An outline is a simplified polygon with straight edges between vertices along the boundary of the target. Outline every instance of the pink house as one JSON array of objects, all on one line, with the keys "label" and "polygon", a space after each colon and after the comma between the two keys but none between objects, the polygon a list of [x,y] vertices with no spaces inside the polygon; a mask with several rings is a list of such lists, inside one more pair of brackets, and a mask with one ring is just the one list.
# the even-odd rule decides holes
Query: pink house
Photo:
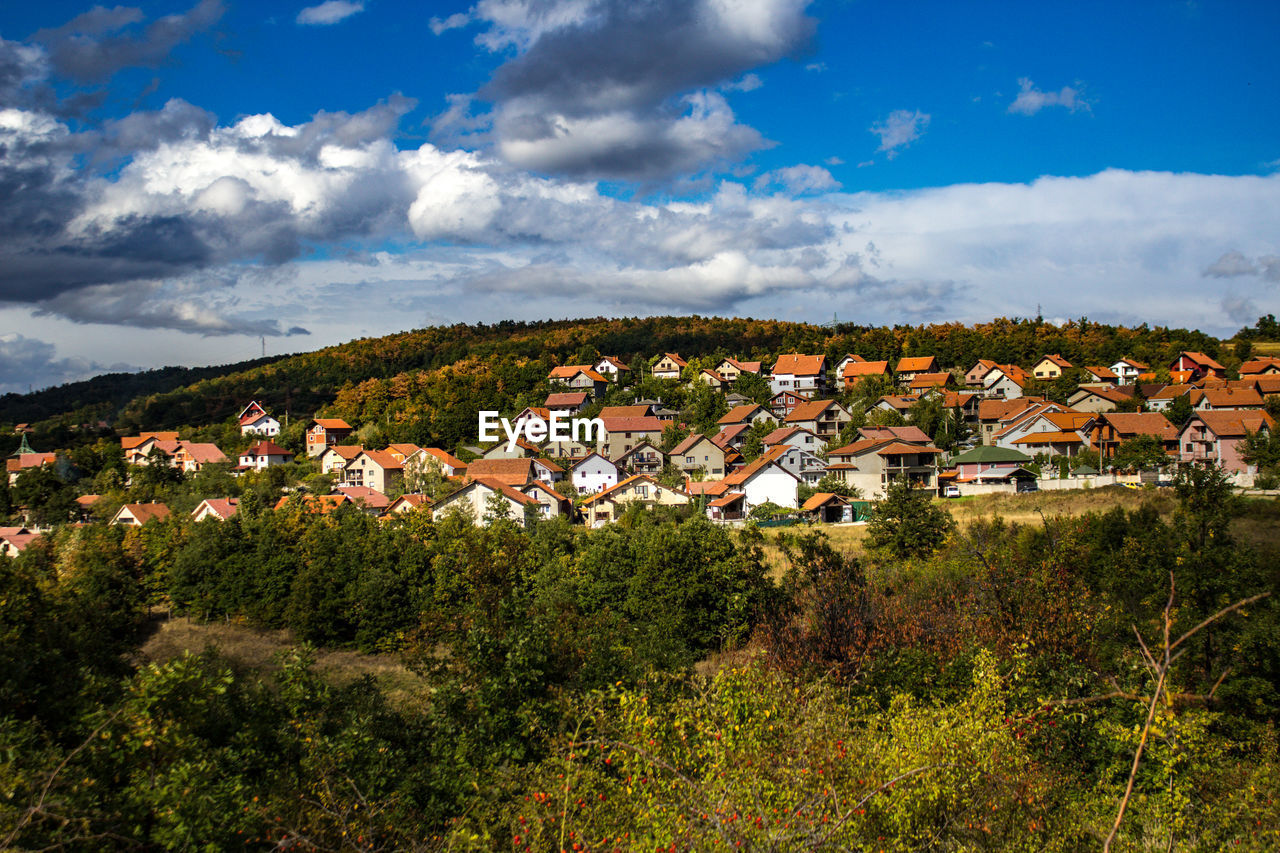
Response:
[{"label": "pink house", "polygon": [[1241,445],[1248,434],[1274,428],[1274,421],[1266,412],[1251,410],[1206,410],[1195,413],[1179,433],[1179,459],[1184,462],[1203,461],[1219,463],[1227,472],[1251,478],[1256,472],[1256,467],[1245,463],[1240,456]]}]

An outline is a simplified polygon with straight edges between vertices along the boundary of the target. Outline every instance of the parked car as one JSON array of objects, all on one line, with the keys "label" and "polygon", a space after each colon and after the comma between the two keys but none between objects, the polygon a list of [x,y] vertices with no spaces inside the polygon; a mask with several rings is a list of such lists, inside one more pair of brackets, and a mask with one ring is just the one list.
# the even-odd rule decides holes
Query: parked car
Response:
[{"label": "parked car", "polygon": [[1018,480],[1016,484],[1016,491],[1019,493],[1038,491],[1038,485],[1036,481],[1027,479],[1029,480]]},{"label": "parked car", "polygon": [[948,485],[943,488],[943,492],[942,496],[945,498],[957,498],[962,497],[958,486],[952,485]]}]

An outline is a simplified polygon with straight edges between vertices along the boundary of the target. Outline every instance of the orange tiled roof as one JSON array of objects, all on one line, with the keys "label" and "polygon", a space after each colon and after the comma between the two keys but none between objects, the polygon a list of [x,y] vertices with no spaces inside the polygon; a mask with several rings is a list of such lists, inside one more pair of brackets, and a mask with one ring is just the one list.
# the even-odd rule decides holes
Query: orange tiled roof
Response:
[{"label": "orange tiled roof", "polygon": [[774,375],[816,376],[822,374],[825,370],[826,355],[785,354],[778,357],[772,369]]}]

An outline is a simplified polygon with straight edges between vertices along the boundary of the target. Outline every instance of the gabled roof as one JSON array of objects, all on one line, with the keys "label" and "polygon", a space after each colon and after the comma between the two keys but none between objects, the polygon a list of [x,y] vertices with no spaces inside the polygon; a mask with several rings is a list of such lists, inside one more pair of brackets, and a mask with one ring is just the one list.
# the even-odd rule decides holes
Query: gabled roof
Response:
[{"label": "gabled roof", "polygon": [[552,473],[563,473],[564,469],[553,461],[535,457],[530,460],[535,467],[541,467]]},{"label": "gabled roof", "polygon": [[847,380],[870,376],[889,374],[888,360],[883,361],[857,361],[848,363],[843,370],[842,378]]},{"label": "gabled roof", "polygon": [[900,373],[906,372],[911,373],[935,371],[937,361],[936,356],[919,356],[917,357],[905,357],[901,358],[897,365],[895,372]]},{"label": "gabled roof", "polygon": [[211,514],[224,521],[237,513],[238,509],[239,498],[230,497],[228,498],[220,498],[206,499],[191,512],[193,518],[200,512],[201,507],[207,507]]},{"label": "gabled roof", "polygon": [[686,482],[684,490],[689,496],[706,495],[721,495],[725,493],[728,487],[722,480],[706,481],[690,481]]},{"label": "gabled roof", "polygon": [[770,466],[776,467],[795,479],[795,475],[778,465],[777,460],[791,448],[783,445],[776,445],[767,450],[750,463],[725,477],[722,482],[729,486],[742,485]]},{"label": "gabled roof", "polygon": [[606,406],[602,408],[598,416],[603,420],[614,418],[641,418],[650,416],[651,406],[647,405],[628,405],[624,406]]},{"label": "gabled roof", "polygon": [[381,468],[389,470],[403,469],[403,462],[391,454],[385,451],[374,451],[366,450],[356,457],[358,459],[360,455],[366,456]]},{"label": "gabled roof", "polygon": [[457,469],[464,469],[468,466],[464,462],[445,451],[437,448],[421,448],[423,453],[431,456],[440,461],[443,465]]},{"label": "gabled roof", "polygon": [[342,419],[336,418],[317,418],[312,420],[310,426],[320,426],[328,430],[352,430],[353,428]]},{"label": "gabled roof", "polygon": [[1016,450],[992,445],[985,445],[973,448],[951,459],[949,464],[956,466],[963,464],[975,464],[979,463],[988,464],[1006,462],[1021,464],[1029,463],[1033,461],[1031,457]]},{"label": "gabled roof", "polygon": [[292,452],[268,440],[262,440],[251,447],[242,454],[244,456],[294,456]]},{"label": "gabled roof", "polygon": [[412,508],[417,508],[425,505],[430,506],[433,502],[424,495],[416,493],[406,493],[395,499],[388,508],[388,513],[395,512],[402,505]]},{"label": "gabled roof", "polygon": [[[594,459],[603,461],[617,469],[617,464],[600,453],[593,451],[585,456],[575,461],[569,469],[571,473],[583,465]],[[641,446],[648,443],[644,442]]]},{"label": "gabled roof", "polygon": [[1068,369],[1073,366],[1064,358],[1059,354],[1049,354],[1051,355],[1046,355],[1036,362],[1037,366],[1044,361],[1048,361],[1059,367],[1061,369]]},{"label": "gabled roof", "polygon": [[711,501],[708,505],[709,507],[722,508],[729,506],[742,500],[746,497],[745,493],[737,492],[728,492],[723,495]]},{"label": "gabled roof", "polygon": [[1157,392],[1149,397],[1150,400],[1169,399],[1171,400],[1195,390],[1195,386],[1188,384],[1171,384],[1165,386]]},{"label": "gabled roof", "polygon": [[121,438],[121,446],[123,450],[128,450],[138,446],[150,440],[163,441],[171,441],[176,442],[179,438],[179,433],[175,431],[170,432],[143,432],[136,436],[126,436]]},{"label": "gabled roof", "polygon": [[554,379],[571,379],[580,372],[589,371],[593,371],[593,364],[580,364],[578,365],[566,365],[553,367],[549,374],[549,378]]},{"label": "gabled roof", "polygon": [[829,407],[840,405],[833,400],[811,400],[798,403],[784,419],[784,423],[803,422],[818,419]]},{"label": "gabled roof", "polygon": [[602,356],[596,364],[606,362],[615,368],[616,370],[630,372],[630,368],[614,356]]},{"label": "gabled roof", "polygon": [[924,389],[944,385],[954,380],[952,376],[949,372],[942,372],[938,373],[918,373],[914,376],[909,385],[910,389]]},{"label": "gabled roof", "polygon": [[825,371],[826,355],[785,354],[778,357],[771,371],[773,375],[817,376]]},{"label": "gabled roof", "polygon": [[1259,374],[1269,369],[1280,370],[1280,358],[1269,356],[1261,356],[1248,360],[1240,365],[1239,372],[1242,376],[1253,374]]},{"label": "gabled roof", "polygon": [[783,443],[798,433],[802,433],[814,435],[811,431],[797,426],[784,426],[776,429],[765,436],[762,440],[762,444],[766,447]]},{"label": "gabled roof", "polygon": [[206,464],[224,462],[228,461],[226,456],[215,444],[209,443],[182,442],[179,447],[185,451],[194,462],[201,464]]},{"label": "gabled roof", "polygon": [[658,482],[646,474],[636,474],[583,500],[584,506],[607,499],[611,500],[614,494],[621,491],[642,480],[652,485],[657,489],[663,490],[687,496],[689,493],[679,489],[673,489]]},{"label": "gabled roof", "polygon": [[384,494],[368,486],[336,486],[335,491],[345,495],[357,502],[362,502],[371,508],[378,509],[387,508],[390,504],[390,499]]},{"label": "gabled roof", "polygon": [[827,504],[832,502],[849,504],[851,501],[843,496],[832,493],[827,493],[819,492],[812,495],[801,507],[801,512],[811,512],[821,508]]},{"label": "gabled roof", "polygon": [[131,503],[123,505],[116,515],[117,519],[125,510],[140,524],[144,524],[152,520],[158,520],[162,521],[170,515],[170,509],[164,503]]},{"label": "gabled roof", "polygon": [[364,451],[363,445],[329,445],[321,456],[332,452],[348,462]]},{"label": "gabled roof", "polygon": [[1214,370],[1224,371],[1225,367],[1205,354],[1200,352],[1192,351],[1184,351],[1179,354],[1179,358],[1184,357],[1190,360],[1199,366]]},{"label": "gabled roof", "polygon": [[735,407],[719,419],[717,423],[721,425],[741,423],[750,420],[759,411],[767,411],[757,404],[752,403]]},{"label": "gabled roof", "polygon": [[1260,394],[1254,389],[1242,389],[1217,388],[1204,390],[1204,397],[1210,407],[1217,409],[1248,406],[1262,407],[1264,401]]},{"label": "gabled roof", "polygon": [[1119,378],[1116,373],[1109,368],[1104,366],[1087,366],[1085,370],[1100,380],[1118,380]]},{"label": "gabled roof", "polygon": [[1001,421],[1013,414],[1024,410],[1038,403],[1039,398],[1016,398],[1012,399],[984,399],[979,402],[978,413],[980,421]]},{"label": "gabled roof", "polygon": [[961,408],[977,402],[981,399],[978,391],[951,391],[949,390],[944,392],[943,401],[944,408]]},{"label": "gabled roof", "polygon": [[532,459],[525,457],[512,459],[477,459],[467,467],[466,480],[482,480],[499,482],[514,486],[522,485],[532,479]]},{"label": "gabled roof", "polygon": [[1132,368],[1141,371],[1145,371],[1149,369],[1149,365],[1138,361],[1132,358],[1126,356],[1118,360],[1113,367],[1116,365],[1123,364],[1127,365]]},{"label": "gabled roof", "polygon": [[484,477],[474,479],[468,482],[459,489],[442,499],[439,504],[444,504],[459,494],[476,486],[481,486],[500,493],[519,504],[523,506],[539,503],[536,499],[529,495],[525,494],[507,483],[495,478]]},{"label": "gabled roof", "polygon": [[1099,420],[1108,423],[1120,436],[1154,435],[1165,441],[1171,441],[1177,439],[1178,431],[1163,414],[1154,412],[1142,412],[1140,413],[1105,413],[1099,416]]},{"label": "gabled roof", "polygon": [[1274,428],[1274,421],[1268,413],[1256,410],[1207,410],[1196,412],[1183,428],[1183,432],[1197,421],[1201,422],[1218,437],[1242,437],[1251,432],[1257,432],[1264,426],[1269,430]]},{"label": "gabled roof", "polygon": [[1012,440],[1013,444],[1030,445],[1067,444],[1084,443],[1084,439],[1077,433],[1073,431],[1066,431],[1056,430],[1029,433]]},{"label": "gabled roof", "polygon": [[751,425],[746,423],[730,424],[724,427],[714,436],[710,440],[719,447],[726,448],[729,444],[751,428]]},{"label": "gabled roof", "polygon": [[882,456],[912,454],[940,455],[942,451],[938,448],[931,445],[920,445],[897,441],[888,444],[878,449],[876,454]]},{"label": "gabled roof", "polygon": [[680,442],[668,452],[667,456],[677,456],[682,455],[702,441],[711,441],[711,439],[704,435],[699,433],[693,433]]},{"label": "gabled roof", "polygon": [[1132,394],[1126,393],[1118,388],[1081,388],[1076,392],[1072,394],[1070,399],[1081,400],[1085,399],[1091,395],[1107,400],[1114,403],[1119,403],[1131,398]]},{"label": "gabled roof", "polygon": [[721,365],[727,363],[735,367],[741,372],[756,373],[760,372],[762,363],[759,361],[740,361],[732,357],[728,357],[722,360]]},{"label": "gabled roof", "polygon": [[881,403],[886,403],[892,408],[899,411],[904,411],[909,409],[919,398],[913,395],[885,395],[880,397],[874,405],[878,406]]},{"label": "gabled roof", "polygon": [[562,392],[549,394],[544,403],[544,407],[549,410],[553,409],[575,407],[580,407],[586,403],[587,396],[587,392],[583,391],[576,392]]},{"label": "gabled roof", "polygon": [[629,417],[601,418],[604,424],[606,432],[654,432],[661,433],[667,425],[661,420],[653,416]]},{"label": "gabled roof", "polygon": [[860,439],[889,440],[898,440],[925,444],[929,444],[932,440],[924,431],[917,426],[860,427],[856,433]]}]

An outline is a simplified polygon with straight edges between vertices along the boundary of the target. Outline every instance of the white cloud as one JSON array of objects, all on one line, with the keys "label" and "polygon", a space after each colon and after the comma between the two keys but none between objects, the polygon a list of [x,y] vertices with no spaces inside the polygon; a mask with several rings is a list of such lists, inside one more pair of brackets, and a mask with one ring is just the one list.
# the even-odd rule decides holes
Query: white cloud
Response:
[{"label": "white cloud", "polygon": [[1080,90],[1066,85],[1057,92],[1046,92],[1039,90],[1029,78],[1019,78],[1020,91],[1008,108],[1008,112],[1026,115],[1034,115],[1045,107],[1060,106],[1073,113],[1080,110],[1090,111],[1091,106],[1083,97]]},{"label": "white cloud", "polygon": [[364,10],[364,3],[347,0],[326,0],[320,4],[302,9],[296,17],[296,23],[300,25],[326,26],[335,24],[352,16]]},{"label": "white cloud", "polygon": [[919,138],[930,123],[930,115],[919,111],[903,110],[896,110],[882,121],[872,125],[869,129],[871,133],[881,136],[881,143],[877,150],[887,152],[890,159],[894,158],[899,150]]},{"label": "white cloud", "polygon": [[749,73],[738,80],[720,87],[726,91],[749,92],[759,89],[764,85],[762,80],[756,73]]},{"label": "white cloud", "polygon": [[472,20],[470,15],[465,13],[455,13],[445,18],[432,17],[429,22],[429,26],[433,33],[438,36],[447,31],[466,27]]},{"label": "white cloud", "polygon": [[772,171],[761,176],[754,182],[754,188],[759,192],[771,187],[778,187],[791,195],[796,195],[829,192],[839,189],[840,185],[826,168],[808,165],[797,165]]}]

